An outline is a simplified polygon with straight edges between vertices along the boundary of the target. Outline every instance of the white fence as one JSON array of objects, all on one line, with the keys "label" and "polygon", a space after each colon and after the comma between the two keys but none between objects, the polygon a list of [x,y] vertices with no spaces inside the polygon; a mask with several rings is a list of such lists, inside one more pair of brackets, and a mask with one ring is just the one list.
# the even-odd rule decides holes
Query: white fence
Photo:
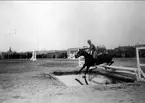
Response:
[{"label": "white fence", "polygon": [[36,61],[36,54],[37,56],[36,51],[33,51],[32,54],[32,58],[31,56],[30,60],[35,61]]},{"label": "white fence", "polygon": [[145,64],[141,64],[140,62],[139,55],[139,50],[145,49],[145,47],[138,47],[137,46],[136,51],[137,65],[137,73],[136,71],[137,76],[137,80],[141,81],[139,80],[145,80],[145,75],[141,68],[141,66],[145,66]]}]

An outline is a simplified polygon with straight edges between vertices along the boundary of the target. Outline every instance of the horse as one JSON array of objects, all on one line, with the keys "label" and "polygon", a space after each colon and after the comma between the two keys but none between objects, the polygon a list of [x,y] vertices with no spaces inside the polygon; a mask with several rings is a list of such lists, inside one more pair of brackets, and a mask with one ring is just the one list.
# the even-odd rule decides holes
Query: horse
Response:
[{"label": "horse", "polygon": [[75,54],[75,58],[77,58],[81,56],[84,56],[85,60],[85,62],[82,67],[79,71],[78,73],[79,73],[86,67],[87,67],[85,73],[85,77],[87,73],[88,73],[89,69],[91,66],[95,66],[105,63],[107,63],[107,65],[111,65],[111,64],[115,62],[113,61],[112,60],[112,56],[108,54],[104,54],[106,53],[98,55],[96,58],[92,57],[94,56],[88,53],[83,49],[79,49],[77,53]]}]

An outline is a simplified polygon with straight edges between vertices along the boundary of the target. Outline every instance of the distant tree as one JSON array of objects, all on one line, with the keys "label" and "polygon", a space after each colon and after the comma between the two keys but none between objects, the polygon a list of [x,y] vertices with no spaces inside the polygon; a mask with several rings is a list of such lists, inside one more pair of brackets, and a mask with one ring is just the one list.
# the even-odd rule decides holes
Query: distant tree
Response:
[{"label": "distant tree", "polygon": [[106,47],[103,45],[98,46],[96,47],[98,55],[100,53],[106,53],[107,51]]}]

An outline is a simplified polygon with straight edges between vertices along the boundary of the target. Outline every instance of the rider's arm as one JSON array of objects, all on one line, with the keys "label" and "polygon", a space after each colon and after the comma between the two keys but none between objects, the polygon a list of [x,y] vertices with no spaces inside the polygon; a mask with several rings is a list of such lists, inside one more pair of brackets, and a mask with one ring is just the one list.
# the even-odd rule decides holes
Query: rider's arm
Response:
[{"label": "rider's arm", "polygon": [[92,48],[90,46],[88,49],[89,54],[92,54]]}]

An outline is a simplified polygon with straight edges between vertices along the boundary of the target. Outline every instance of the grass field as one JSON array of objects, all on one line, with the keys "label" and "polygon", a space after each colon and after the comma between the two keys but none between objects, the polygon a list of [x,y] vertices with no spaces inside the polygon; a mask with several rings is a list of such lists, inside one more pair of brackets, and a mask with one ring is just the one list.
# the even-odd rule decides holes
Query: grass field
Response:
[{"label": "grass field", "polygon": [[[56,69],[52,69],[54,70],[61,69],[66,69],[70,68],[70,71],[73,67],[73,69],[77,69],[79,68],[75,66],[78,66],[78,61],[76,60],[60,59],[37,59],[39,60],[32,62],[34,61],[26,60],[0,60],[0,73],[20,73],[32,71],[36,71],[41,68],[41,69],[45,68],[43,69],[50,68],[48,69],[52,70],[51,67]],[[112,65],[119,66],[133,67],[137,67],[137,65],[136,58],[115,58],[114,60],[114,64]],[[145,58],[141,58],[141,61],[145,61]]]}]

